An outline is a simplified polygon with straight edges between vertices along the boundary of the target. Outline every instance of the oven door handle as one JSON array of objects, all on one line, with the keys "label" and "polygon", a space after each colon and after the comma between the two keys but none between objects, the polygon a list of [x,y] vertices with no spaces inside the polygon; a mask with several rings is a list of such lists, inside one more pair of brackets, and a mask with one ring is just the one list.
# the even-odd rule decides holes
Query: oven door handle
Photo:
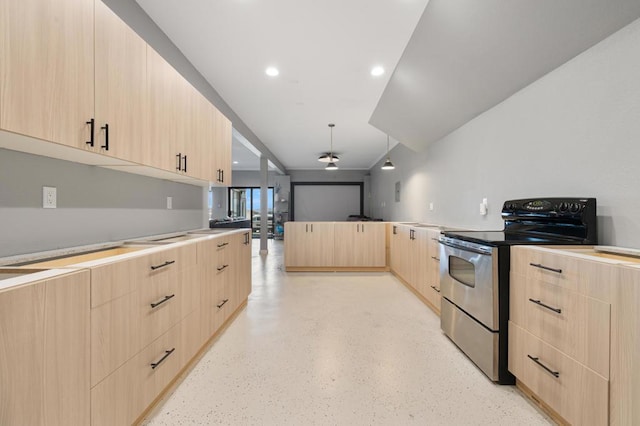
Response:
[{"label": "oven door handle", "polygon": [[493,254],[484,252],[483,251],[472,248],[449,243],[441,241],[439,241],[440,244],[457,249],[461,250],[475,253],[487,256],[491,256]]}]

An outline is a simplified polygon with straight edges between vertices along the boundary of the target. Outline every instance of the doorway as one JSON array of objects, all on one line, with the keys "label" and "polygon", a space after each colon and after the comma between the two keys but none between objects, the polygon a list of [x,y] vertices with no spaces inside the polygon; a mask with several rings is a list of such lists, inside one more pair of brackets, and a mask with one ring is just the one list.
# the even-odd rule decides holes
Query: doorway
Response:
[{"label": "doorway", "polygon": [[[260,205],[261,187],[229,187],[229,216],[236,218],[243,218],[251,221],[252,233],[253,238],[259,238],[261,233],[261,220]],[[274,191],[273,187],[269,187],[267,195],[267,234],[268,238],[273,238],[274,224],[273,219]]]}]

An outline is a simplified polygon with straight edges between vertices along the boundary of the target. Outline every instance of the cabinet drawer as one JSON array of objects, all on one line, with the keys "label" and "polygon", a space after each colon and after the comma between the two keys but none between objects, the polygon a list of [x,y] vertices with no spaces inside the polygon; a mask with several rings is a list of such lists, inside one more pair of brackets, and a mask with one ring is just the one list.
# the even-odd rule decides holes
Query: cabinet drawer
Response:
[{"label": "cabinet drawer", "polygon": [[509,355],[508,360],[509,370],[523,383],[548,405],[570,423],[577,425],[606,425],[608,420],[608,380],[547,344],[513,323],[509,321]]},{"label": "cabinet drawer", "polygon": [[560,286],[514,274],[512,274],[510,288],[511,320],[534,335],[590,368],[607,379],[609,375],[610,311],[610,305],[595,299],[584,296]]},{"label": "cabinet drawer", "polygon": [[91,306],[96,307],[102,304],[136,290],[141,282],[166,275],[196,265],[196,244],[192,244],[177,248],[163,250],[158,252],[100,266],[91,269]]},{"label": "cabinet drawer", "polygon": [[610,303],[610,287],[615,281],[617,275],[615,265],[606,264],[601,262],[597,262],[556,252],[547,251],[533,247],[515,246],[511,248],[511,273],[529,277],[565,288],[572,291]]},{"label": "cabinet drawer", "polygon": [[95,385],[137,353],[141,349],[140,294],[137,290],[126,295],[111,301],[91,310],[91,386]]},{"label": "cabinet drawer", "polygon": [[[181,323],[177,325],[149,345],[106,378],[91,390],[91,410],[92,426],[103,425],[119,425],[132,424],[146,408],[171,381],[181,369]],[[157,363],[156,368],[151,366]]]}]

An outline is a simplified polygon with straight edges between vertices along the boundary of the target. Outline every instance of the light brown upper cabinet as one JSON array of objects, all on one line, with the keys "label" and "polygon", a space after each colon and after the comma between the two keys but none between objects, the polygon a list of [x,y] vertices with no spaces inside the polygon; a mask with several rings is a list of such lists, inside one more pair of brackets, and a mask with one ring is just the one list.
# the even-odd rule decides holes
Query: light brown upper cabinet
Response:
[{"label": "light brown upper cabinet", "polygon": [[215,109],[215,139],[213,156],[216,165],[215,170],[216,176],[214,182],[227,186],[231,186],[231,169],[232,157],[231,153],[232,137],[232,123],[222,113]]},{"label": "light brown upper cabinet", "polygon": [[13,132],[82,149],[90,139],[90,125],[86,124],[93,117],[94,107],[94,0],[59,0],[53,1],[31,0],[3,0],[0,5],[0,128]]},{"label": "light brown upper cabinet", "polygon": [[182,105],[182,98],[178,86],[179,82],[177,73],[163,57],[147,45],[147,87],[148,137],[146,141],[143,154],[149,165],[170,171],[180,172],[182,168],[182,153],[176,150],[179,126],[180,122],[177,117],[178,111],[178,105]]},{"label": "light brown upper cabinet", "polygon": [[95,5],[95,114],[93,151],[119,158],[140,163],[147,163],[147,156],[143,149],[143,139],[147,137],[146,126],[147,115],[146,110],[146,54],[147,43],[125,24],[119,17],[100,1],[96,0]]},{"label": "light brown upper cabinet", "polygon": [[[0,129],[105,155],[136,164],[148,166],[192,178],[231,185],[231,122],[222,114],[179,73],[100,0],[4,0],[0,5]],[[91,156],[90,164],[100,164],[100,157]],[[45,147],[39,147],[43,155],[50,155]],[[150,175],[158,174],[150,169]]]}]

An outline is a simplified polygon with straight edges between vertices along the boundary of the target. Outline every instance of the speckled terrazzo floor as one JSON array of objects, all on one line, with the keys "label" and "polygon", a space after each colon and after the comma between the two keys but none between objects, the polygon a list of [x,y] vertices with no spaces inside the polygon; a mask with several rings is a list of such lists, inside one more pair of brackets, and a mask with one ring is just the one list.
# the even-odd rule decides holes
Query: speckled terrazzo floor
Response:
[{"label": "speckled terrazzo floor", "polygon": [[282,241],[270,241],[269,256],[257,255],[258,242],[254,241],[253,270],[253,290],[246,308],[220,337],[175,391],[151,413],[144,425],[525,425],[554,424],[526,400],[514,387],[493,385],[441,332],[438,317],[389,273],[283,273]]}]

